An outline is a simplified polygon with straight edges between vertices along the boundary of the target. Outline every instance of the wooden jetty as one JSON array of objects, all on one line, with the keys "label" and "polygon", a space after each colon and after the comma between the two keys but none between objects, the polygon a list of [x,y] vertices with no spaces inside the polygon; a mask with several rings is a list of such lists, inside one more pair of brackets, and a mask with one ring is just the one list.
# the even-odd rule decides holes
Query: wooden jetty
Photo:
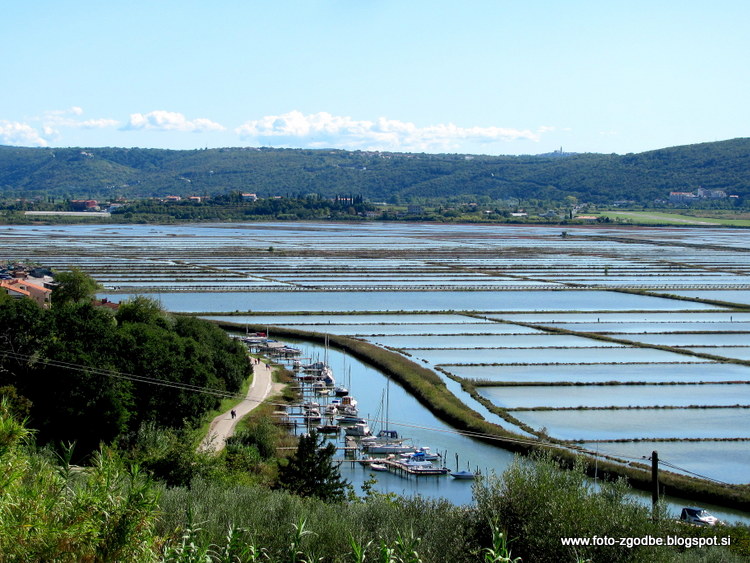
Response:
[{"label": "wooden jetty", "polygon": [[386,459],[370,458],[357,460],[358,463],[365,465],[372,463],[376,463],[381,464],[387,467],[389,471],[402,475],[425,476],[437,476],[446,475],[450,473],[449,469],[445,467],[441,467],[424,465],[414,465],[392,459]]}]

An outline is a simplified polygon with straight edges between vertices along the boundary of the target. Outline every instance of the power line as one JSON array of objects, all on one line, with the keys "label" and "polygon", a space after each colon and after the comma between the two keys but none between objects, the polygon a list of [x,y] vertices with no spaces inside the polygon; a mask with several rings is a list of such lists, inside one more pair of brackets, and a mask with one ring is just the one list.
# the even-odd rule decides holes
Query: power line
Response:
[{"label": "power line", "polygon": [[[672,469],[706,480],[729,486],[734,486],[732,483],[728,483],[708,476],[691,471],[668,461],[659,456],[659,464],[663,465]],[[650,456],[646,456],[634,457],[630,455],[622,454],[599,448],[597,455],[603,454],[605,456],[619,458],[626,460],[643,462],[643,460],[650,460]]]},{"label": "power line", "polygon": [[[249,399],[244,395],[207,387],[177,382],[168,381],[155,378],[67,362],[51,359],[42,358],[10,351],[4,351],[4,356],[19,360],[32,361],[50,366],[78,372],[122,379],[135,382],[172,388],[189,392],[203,393],[223,398],[238,399],[258,403],[262,401]],[[487,440],[508,442],[531,446],[540,446],[553,448],[565,446],[518,438],[506,437],[466,430],[443,429],[403,422],[399,423],[393,422],[392,424],[405,427],[425,430],[435,432],[462,435],[469,437]],[[287,403],[268,403],[277,406],[287,406]],[[374,422],[383,422],[378,419],[370,419]]]},{"label": "power line", "polygon": [[710,481],[720,484],[728,486],[733,486],[732,484],[716,479],[697,473],[693,472],[669,462],[666,461],[660,457],[659,459],[659,463],[665,465],[670,468],[675,470],[680,471],[699,478]]},{"label": "power line", "polygon": [[[50,366],[83,373],[115,378],[135,382],[175,389],[188,392],[207,394],[223,399],[236,399],[260,404],[265,401],[250,399],[245,395],[203,386],[165,380],[123,372],[33,356],[5,350],[2,355],[18,360],[35,362]],[[405,422],[399,422],[389,421],[392,425],[441,433],[459,435],[483,440],[510,443],[526,446],[553,448],[563,448],[575,451],[577,449],[569,445],[545,442],[538,440],[509,437],[467,430],[460,430],[444,428],[438,428]],[[728,486],[733,486],[723,481],[690,471],[660,458],[659,462],[668,467],[696,477]],[[601,454],[611,457],[634,461],[642,461],[644,457],[638,458],[622,454],[610,452],[604,452],[600,451],[596,453],[596,458]],[[269,403],[274,406],[289,406],[285,403]],[[367,420],[373,422],[384,422],[376,418]]]},{"label": "power line", "polygon": [[90,366],[57,360],[37,357],[18,353],[5,351],[4,356],[23,361],[30,361],[67,370],[90,374],[116,378],[136,382],[166,387],[191,392],[197,392],[212,395],[221,398],[232,398],[249,400],[243,395],[219,389],[160,379]]}]

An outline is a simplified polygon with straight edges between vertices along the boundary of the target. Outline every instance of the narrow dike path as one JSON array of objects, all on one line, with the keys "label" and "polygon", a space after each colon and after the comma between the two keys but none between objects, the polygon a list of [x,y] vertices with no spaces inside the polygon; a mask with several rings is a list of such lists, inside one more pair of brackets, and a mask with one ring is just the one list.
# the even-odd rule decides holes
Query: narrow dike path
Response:
[{"label": "narrow dike path", "polygon": [[[217,416],[211,423],[206,436],[199,446],[199,450],[217,453],[224,449],[227,439],[234,434],[237,423],[245,416],[259,405],[273,393],[279,390],[282,384],[274,384],[272,378],[272,370],[269,365],[261,361],[253,364],[253,380],[244,399],[232,409]],[[237,417],[232,418],[231,413],[233,409]]]}]

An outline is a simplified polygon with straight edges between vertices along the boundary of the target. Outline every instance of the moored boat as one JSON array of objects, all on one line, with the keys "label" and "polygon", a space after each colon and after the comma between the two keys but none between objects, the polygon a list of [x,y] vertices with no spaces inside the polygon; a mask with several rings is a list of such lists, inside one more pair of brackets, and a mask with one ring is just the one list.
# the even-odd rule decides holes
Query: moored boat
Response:
[{"label": "moored boat", "polygon": [[331,424],[321,425],[317,427],[317,432],[325,434],[338,434],[340,430],[339,426]]},{"label": "moored boat", "polygon": [[358,402],[352,395],[347,395],[340,398],[339,411],[343,413],[349,414],[353,414],[353,415],[358,413],[358,407],[357,409]]},{"label": "moored boat", "polygon": [[370,454],[404,454],[414,452],[414,447],[406,445],[400,442],[381,442],[376,440],[374,441],[363,441],[361,445],[362,449],[366,451]]},{"label": "moored boat", "polygon": [[369,426],[365,423],[357,423],[351,426],[345,428],[345,433],[347,436],[358,437],[363,437],[370,436],[371,432]]},{"label": "moored boat", "polygon": [[345,414],[340,416],[336,417],[336,421],[341,424],[352,424],[367,423],[366,419],[353,415]]},{"label": "moored boat", "polygon": [[436,453],[432,453],[429,451],[429,447],[420,447],[422,448],[417,448],[414,452],[402,455],[401,457],[407,460],[422,461],[434,461],[440,459],[440,455]]},{"label": "moored boat", "polygon": [[306,423],[317,423],[321,422],[322,418],[318,410],[317,409],[313,409],[305,413],[304,417],[303,417]]}]

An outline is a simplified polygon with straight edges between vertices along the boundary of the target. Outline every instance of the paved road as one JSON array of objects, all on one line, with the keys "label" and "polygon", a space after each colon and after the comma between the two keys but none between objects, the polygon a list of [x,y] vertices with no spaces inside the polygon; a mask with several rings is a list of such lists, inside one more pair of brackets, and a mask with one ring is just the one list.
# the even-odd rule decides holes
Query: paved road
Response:
[{"label": "paved road", "polygon": [[236,418],[232,419],[231,410],[221,414],[212,421],[206,437],[199,447],[199,450],[219,452],[225,447],[226,439],[232,435],[239,420],[255,408],[274,392],[284,385],[272,383],[272,370],[266,363],[253,364],[254,373],[252,382],[245,399],[238,404],[234,409],[236,413]]}]

